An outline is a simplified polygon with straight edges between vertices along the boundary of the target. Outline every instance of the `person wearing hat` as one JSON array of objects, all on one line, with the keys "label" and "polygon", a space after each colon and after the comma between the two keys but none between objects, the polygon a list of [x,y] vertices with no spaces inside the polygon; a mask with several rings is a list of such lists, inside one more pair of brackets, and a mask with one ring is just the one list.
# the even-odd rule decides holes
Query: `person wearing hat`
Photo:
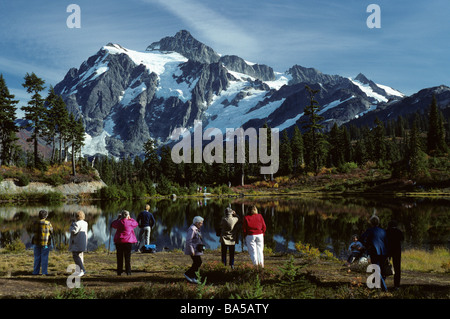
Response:
[{"label": "person wearing hat", "polygon": [[127,275],[131,275],[131,255],[132,245],[137,242],[136,235],[135,237],[134,229],[138,226],[138,222],[131,217],[129,211],[123,210],[116,220],[112,222],[111,226],[116,229],[116,233],[114,237],[114,242],[116,247],[117,265],[117,275],[121,275],[123,271],[123,263],[125,259],[125,270]]},{"label": "person wearing hat", "polygon": [[199,269],[202,263],[201,255],[203,255],[204,247],[202,237],[200,230],[203,224],[204,220],[201,216],[197,216],[193,218],[192,224],[189,228],[187,232],[186,238],[185,251],[184,249],[185,254],[190,256],[193,262],[191,267],[186,271],[184,275],[187,280],[192,283],[198,283],[196,273]]},{"label": "person wearing hat", "polygon": [[34,246],[34,262],[33,275],[38,275],[42,269],[42,275],[48,275],[48,261],[51,241],[50,237],[53,232],[53,228],[51,223],[47,219],[49,213],[45,210],[40,210],[39,213],[39,220],[34,222],[33,227],[33,234],[32,243]]},{"label": "person wearing hat", "polygon": [[234,266],[234,261],[235,245],[238,239],[238,229],[237,225],[239,221],[239,219],[235,211],[234,211],[228,206],[225,211],[225,215],[221,221],[221,232],[220,236],[221,250],[222,261],[225,266],[227,263],[227,249],[229,252],[229,264],[233,270]]}]

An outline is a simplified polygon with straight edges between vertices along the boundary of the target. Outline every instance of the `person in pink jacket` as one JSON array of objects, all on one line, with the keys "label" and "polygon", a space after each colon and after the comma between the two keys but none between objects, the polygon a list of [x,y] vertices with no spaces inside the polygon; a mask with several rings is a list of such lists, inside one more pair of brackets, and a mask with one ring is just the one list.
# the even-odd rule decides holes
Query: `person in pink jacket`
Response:
[{"label": "person in pink jacket", "polygon": [[138,225],[137,221],[130,217],[130,213],[124,209],[116,220],[112,222],[111,226],[116,229],[116,233],[114,237],[114,242],[116,247],[117,255],[117,275],[121,275],[123,271],[123,262],[125,259],[125,270],[127,275],[131,275],[131,256],[132,244],[137,242],[134,230]]}]

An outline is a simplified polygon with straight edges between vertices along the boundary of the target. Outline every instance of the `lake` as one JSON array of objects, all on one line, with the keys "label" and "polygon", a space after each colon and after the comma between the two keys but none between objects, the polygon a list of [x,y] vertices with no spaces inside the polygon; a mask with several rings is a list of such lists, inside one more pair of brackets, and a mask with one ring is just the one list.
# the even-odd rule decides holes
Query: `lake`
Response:
[{"label": "lake", "polygon": [[[68,245],[69,235],[68,231],[72,214],[78,210],[83,210],[86,214],[89,225],[89,250],[93,250],[100,246],[115,248],[112,240],[115,230],[110,228],[111,223],[124,208],[129,211],[134,219],[148,202],[156,219],[156,224],[151,233],[151,243],[157,245],[157,251],[179,249],[183,249],[187,230],[195,216],[202,216],[205,220],[202,232],[207,248],[214,249],[220,247],[218,234],[220,222],[226,207],[230,206],[241,216],[245,213],[250,205],[255,205],[263,216],[267,226],[264,245],[276,252],[294,251],[296,242],[308,243],[322,251],[326,249],[341,258],[345,256],[352,234],[361,234],[368,226],[367,220],[375,212],[379,217],[384,228],[392,218],[397,220],[405,236],[404,248],[415,248],[430,249],[437,246],[450,247],[450,198],[441,199],[398,197],[301,197],[286,196],[282,197],[259,197],[176,199],[145,200],[114,202],[93,201],[87,204],[68,203],[56,205],[0,205],[0,247],[18,238],[29,248],[31,239],[30,232],[32,222],[37,219],[39,210],[44,209],[49,211],[49,218],[55,230],[54,243],[58,247]],[[247,250],[240,243],[236,247],[237,251]],[[134,232],[139,233],[138,227]]]}]

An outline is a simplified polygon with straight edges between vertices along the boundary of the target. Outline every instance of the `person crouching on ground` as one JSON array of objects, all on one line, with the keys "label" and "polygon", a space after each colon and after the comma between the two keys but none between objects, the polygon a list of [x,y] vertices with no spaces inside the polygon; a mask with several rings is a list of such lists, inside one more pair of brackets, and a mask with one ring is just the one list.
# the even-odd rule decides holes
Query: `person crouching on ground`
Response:
[{"label": "person crouching on ground", "polygon": [[131,275],[131,255],[132,245],[137,242],[134,230],[138,225],[137,221],[131,218],[129,211],[123,210],[116,220],[110,225],[117,230],[114,238],[114,242],[116,247],[117,253],[117,275],[121,275],[123,271],[123,262],[125,259],[125,271],[127,275]]},{"label": "person crouching on ground", "polygon": [[75,263],[78,267],[73,275],[79,276],[83,276],[86,271],[84,265],[84,251],[87,251],[87,246],[88,238],[87,234],[88,230],[88,224],[85,220],[85,215],[83,211],[78,211],[75,218],[70,227],[71,239],[70,237],[69,249],[72,253],[73,259]]},{"label": "person crouching on ground", "polygon": [[203,254],[204,248],[201,234],[200,229],[202,227],[204,219],[200,216],[194,217],[192,225],[188,229],[186,237],[185,254],[190,256],[193,262],[191,267],[186,271],[184,275],[187,280],[192,283],[198,283],[198,279],[196,273],[199,269],[202,263],[201,257]]},{"label": "person crouching on ground", "polygon": [[264,267],[264,256],[263,252],[264,246],[264,236],[266,229],[266,225],[263,216],[259,214],[257,209],[255,206],[251,206],[249,212],[249,214],[244,217],[243,224],[243,230],[244,236],[252,263],[259,266]]},{"label": "person crouching on ground", "polygon": [[360,241],[357,235],[353,235],[351,244],[350,244],[348,249],[350,252],[350,254],[345,265],[350,266],[354,261],[359,260],[363,253],[364,247]]}]

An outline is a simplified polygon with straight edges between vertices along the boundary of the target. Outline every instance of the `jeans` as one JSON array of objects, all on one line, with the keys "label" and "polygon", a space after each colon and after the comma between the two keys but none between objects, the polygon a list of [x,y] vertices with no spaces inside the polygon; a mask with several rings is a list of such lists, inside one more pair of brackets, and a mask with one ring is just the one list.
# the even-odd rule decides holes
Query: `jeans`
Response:
[{"label": "jeans", "polygon": [[42,269],[42,274],[47,276],[48,272],[48,260],[50,248],[47,246],[34,245],[34,264],[33,275],[38,275],[41,269]]},{"label": "jeans", "polygon": [[131,254],[132,244],[130,243],[116,243],[117,257],[117,274],[120,275],[123,271],[123,263],[125,259],[125,270],[128,275],[132,274],[131,273]]},{"label": "jeans", "polygon": [[230,261],[229,265],[232,266],[234,265],[234,259],[235,249],[235,245],[226,245],[222,243],[221,246],[222,261],[225,266],[227,263],[227,259],[226,257],[227,251],[229,248]]},{"label": "jeans", "polygon": [[150,243],[151,226],[147,226],[140,229],[139,238],[139,249],[144,245],[149,245]]},{"label": "jeans", "polygon": [[72,252],[73,258],[74,261],[77,266],[79,266],[80,270],[81,271],[85,272],[86,271],[84,267],[84,256],[83,252]]},{"label": "jeans", "polygon": [[246,242],[249,253],[253,264],[255,265],[259,265],[263,267],[264,267],[264,257],[263,253],[264,243],[264,237],[263,233],[258,235],[247,235],[246,238]]}]

